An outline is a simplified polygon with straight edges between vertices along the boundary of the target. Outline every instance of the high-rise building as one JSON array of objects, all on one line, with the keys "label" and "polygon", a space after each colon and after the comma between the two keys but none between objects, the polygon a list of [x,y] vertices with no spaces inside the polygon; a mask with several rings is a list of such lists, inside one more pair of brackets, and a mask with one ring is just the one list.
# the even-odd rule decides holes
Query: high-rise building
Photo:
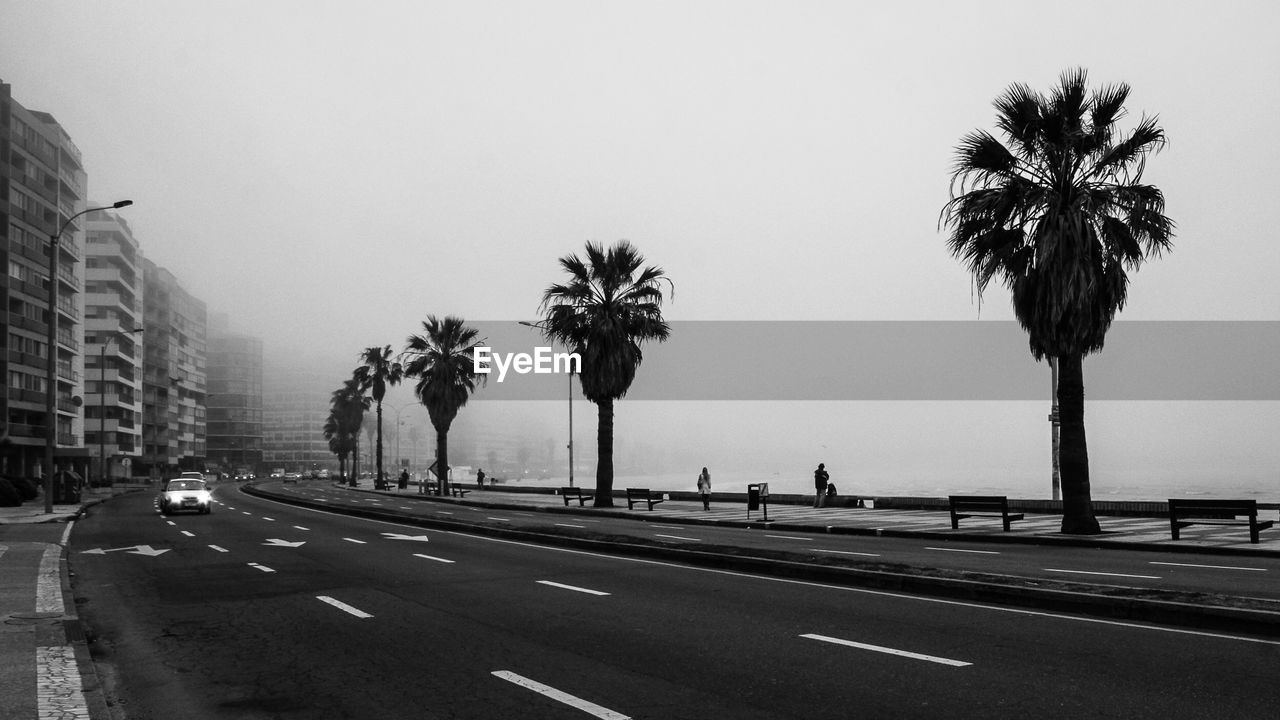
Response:
[{"label": "high-rise building", "polygon": [[[7,473],[31,476],[41,474],[46,440],[46,393],[55,394],[56,436],[55,465],[85,471],[88,458],[82,443],[81,387],[82,358],[81,293],[84,284],[80,273],[84,218],[67,222],[85,208],[86,180],[80,153],[67,133],[50,114],[26,109],[12,97],[10,85],[0,82],[0,249],[8,271],[1,282],[8,311],[0,315],[0,332],[7,350],[0,359],[6,386],[0,401],[0,451]],[[56,283],[58,329],[54,348],[49,348],[47,337],[51,314],[48,299],[50,281]],[[60,231],[53,279],[49,278],[51,237]],[[48,358],[51,351],[56,359],[56,387],[48,388]]]},{"label": "high-rise building", "polygon": [[144,258],[143,456],[141,461],[142,473],[154,478],[163,477],[181,470],[206,470],[206,355],[207,311],[205,303],[187,292],[169,271]]},{"label": "high-rise building", "polygon": [[84,248],[85,270],[85,393],[84,397],[85,445],[92,459],[93,477],[106,478],[129,477],[143,455],[143,350],[145,339],[139,330],[143,329],[144,276],[138,244],[126,220],[115,211],[99,210],[86,215],[87,234]]},{"label": "high-rise building", "polygon": [[253,472],[263,476],[263,343],[259,338],[231,331],[226,314],[215,314],[210,317],[208,342],[207,457],[211,468],[230,474]]},{"label": "high-rise building", "polygon": [[287,471],[308,472],[312,470],[329,469],[336,472],[338,465],[336,456],[330,451],[323,433],[324,424],[329,415],[331,394],[351,375],[351,369],[324,370],[301,365],[306,361],[300,358],[297,364],[289,365],[269,362],[264,373],[264,430],[263,461],[267,471],[281,467]]}]

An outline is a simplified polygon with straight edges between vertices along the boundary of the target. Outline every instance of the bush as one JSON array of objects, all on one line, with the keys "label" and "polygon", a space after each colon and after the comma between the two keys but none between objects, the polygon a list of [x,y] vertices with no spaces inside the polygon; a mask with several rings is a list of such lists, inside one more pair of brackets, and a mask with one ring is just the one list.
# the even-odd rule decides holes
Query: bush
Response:
[{"label": "bush", "polygon": [[24,502],[36,499],[40,493],[39,488],[41,483],[38,479],[7,476],[6,477]]},{"label": "bush", "polygon": [[18,492],[8,478],[0,477],[0,507],[19,507],[22,503],[22,499]]}]

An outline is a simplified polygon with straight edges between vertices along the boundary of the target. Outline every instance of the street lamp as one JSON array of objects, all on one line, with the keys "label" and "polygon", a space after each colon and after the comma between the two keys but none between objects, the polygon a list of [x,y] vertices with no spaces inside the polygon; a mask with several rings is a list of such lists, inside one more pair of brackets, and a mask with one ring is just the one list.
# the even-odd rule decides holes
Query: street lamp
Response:
[{"label": "street lamp", "polygon": [[47,341],[46,434],[44,488],[46,515],[53,512],[52,506],[54,459],[57,441],[56,401],[57,391],[57,327],[58,323],[57,292],[57,274],[60,237],[74,220],[88,213],[103,210],[118,209],[132,205],[132,200],[120,200],[109,206],[88,208],[69,217],[50,238],[48,270],[49,279],[48,300],[49,315]]},{"label": "street lamp", "polygon": [[140,327],[128,331],[118,330],[111,333],[103,339],[100,349],[99,376],[100,418],[99,427],[100,461],[100,483],[107,485],[107,477],[105,447],[106,368],[105,360],[107,347],[111,339],[118,337],[124,337],[141,332],[145,329]]},{"label": "street lamp", "polygon": [[[573,387],[573,365],[570,364],[568,395],[568,421],[569,441],[567,446],[569,458],[569,468],[568,483],[569,487],[574,487],[574,458],[573,451],[574,445],[573,436],[573,395],[572,391]],[[541,330],[545,330],[545,326],[541,323],[533,323],[525,321],[516,321],[521,325]]]}]

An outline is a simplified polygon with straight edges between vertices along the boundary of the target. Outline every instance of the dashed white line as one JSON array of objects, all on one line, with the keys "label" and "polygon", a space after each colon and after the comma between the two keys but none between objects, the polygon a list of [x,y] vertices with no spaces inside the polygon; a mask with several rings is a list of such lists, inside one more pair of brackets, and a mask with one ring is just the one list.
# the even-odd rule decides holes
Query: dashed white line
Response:
[{"label": "dashed white line", "polygon": [[176,523],[173,521],[169,520],[165,522],[171,526],[176,526]]},{"label": "dashed white line", "polygon": [[1000,554],[1000,551],[990,551],[954,548],[932,547],[927,546],[924,549],[928,550],[953,552],[979,554],[992,554],[990,555]]},{"label": "dashed white line", "polygon": [[496,521],[507,522],[511,522],[510,518],[496,517],[489,516],[487,519]]},{"label": "dashed white line", "polygon": [[655,534],[655,537],[672,539],[679,540],[701,542],[701,539],[697,538],[688,537],[662,534]]},{"label": "dashed white line", "polygon": [[602,720],[630,720],[630,717],[609,709],[524,677],[509,671],[493,671],[494,676],[535,692],[584,712]]},{"label": "dashed white line", "polygon": [[880,554],[872,553],[859,552],[822,549],[814,549],[813,552],[840,554],[871,557],[880,557]]},{"label": "dashed white line", "polygon": [[195,534],[191,532],[184,530],[180,532],[185,536],[190,537],[195,537]]},{"label": "dashed white line", "polygon": [[310,529],[302,526],[295,525],[293,528],[306,531],[310,531],[308,530]]},{"label": "dashed white line", "polygon": [[563,584],[551,581],[540,580],[536,583],[554,587],[599,596],[608,596],[610,593],[569,585]]},{"label": "dashed white line", "polygon": [[862,643],[816,634],[803,634],[799,637],[872,651],[936,663],[956,667],[969,666],[973,663],[946,658]]},{"label": "dashed white line", "polygon": [[270,517],[263,516],[263,518],[261,519],[268,521],[275,521],[275,519]]},{"label": "dashed white line", "polygon": [[208,547],[216,551],[224,553],[230,552],[228,550],[219,546],[215,545],[208,545]]},{"label": "dashed white line", "polygon": [[249,562],[248,565],[266,573],[272,573],[276,572],[275,570],[257,563]]},{"label": "dashed white line", "polygon": [[777,539],[793,540],[810,541],[812,540],[812,538],[796,536],[767,535],[766,535],[765,537]]},{"label": "dashed white line", "polygon": [[344,537],[343,540],[353,543],[360,544],[367,544],[366,541],[358,540],[359,539],[348,538]]},{"label": "dashed white line", "polygon": [[455,561],[423,554],[419,554],[415,553],[414,556],[417,557],[434,561],[444,563],[451,564],[455,563]]},{"label": "dashed white line", "polygon": [[371,618],[374,616],[328,596],[317,596],[318,599],[361,619]]},{"label": "dashed white line", "polygon": [[1042,570],[1048,572],[1055,572],[1101,576],[1130,578],[1147,579],[1160,579],[1160,576],[1155,576],[1131,574],[1088,571],[1048,568]]},{"label": "dashed white line", "polygon": [[1223,566],[1202,564],[1180,563],[1155,561],[1151,561],[1149,564],[1184,567],[1200,568],[1233,570],[1267,572],[1267,568],[1232,566]]},{"label": "dashed white line", "polygon": [[587,526],[582,525],[563,523],[555,523],[556,526],[566,527],[579,528],[581,529]]}]

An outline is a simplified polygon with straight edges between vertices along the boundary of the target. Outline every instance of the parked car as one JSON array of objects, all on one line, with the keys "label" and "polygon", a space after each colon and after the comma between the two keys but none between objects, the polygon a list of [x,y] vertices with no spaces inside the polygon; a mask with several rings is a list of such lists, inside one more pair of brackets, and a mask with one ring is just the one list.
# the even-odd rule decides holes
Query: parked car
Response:
[{"label": "parked car", "polygon": [[294,472],[284,473],[283,479],[283,483],[287,483],[291,482],[296,483],[300,480],[301,476],[300,473]]},{"label": "parked car", "polygon": [[168,481],[165,485],[158,500],[159,509],[161,513],[168,514],[184,511],[195,511],[205,515],[211,513],[212,497],[205,481],[201,479],[179,477]]}]

